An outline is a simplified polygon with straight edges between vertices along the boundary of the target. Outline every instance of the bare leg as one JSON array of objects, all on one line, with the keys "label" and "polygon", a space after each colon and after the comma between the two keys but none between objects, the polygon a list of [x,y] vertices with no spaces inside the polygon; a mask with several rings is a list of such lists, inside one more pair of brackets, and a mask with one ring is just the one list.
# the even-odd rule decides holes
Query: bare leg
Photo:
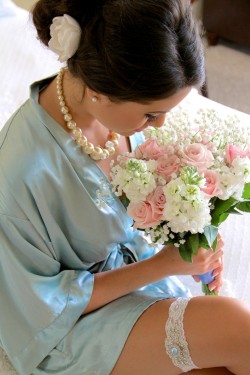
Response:
[{"label": "bare leg", "polygon": [[[250,375],[250,308],[240,301],[222,297],[195,297],[188,304],[184,317],[184,325],[185,333],[189,346],[191,356],[195,364],[205,370],[196,370],[186,373],[194,375],[229,375],[231,373],[239,375]],[[144,313],[135,325],[129,337],[122,353],[115,367],[112,372],[112,375],[136,375],[140,374],[147,375],[177,375],[181,374],[181,370],[173,365],[171,360],[166,353],[164,345],[165,335],[165,326],[168,315],[168,310],[173,300],[164,300],[155,304],[148,309]]]},{"label": "bare leg", "polygon": [[200,368],[217,367],[224,366],[234,374],[241,375],[250,375],[250,307],[239,300],[223,297],[210,298],[204,297],[197,297],[190,302],[185,315],[186,321],[185,331],[191,351],[194,344],[195,348],[194,359]]}]

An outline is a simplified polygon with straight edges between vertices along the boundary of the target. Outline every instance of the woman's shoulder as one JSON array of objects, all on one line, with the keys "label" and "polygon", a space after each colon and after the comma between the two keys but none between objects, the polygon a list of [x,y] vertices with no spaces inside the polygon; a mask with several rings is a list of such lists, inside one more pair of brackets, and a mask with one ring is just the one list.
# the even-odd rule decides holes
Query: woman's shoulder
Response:
[{"label": "woman's shoulder", "polygon": [[55,163],[56,157],[52,157],[53,144],[55,143],[54,139],[43,124],[42,119],[38,116],[35,103],[33,99],[29,98],[10,118],[0,132],[0,169],[5,183],[1,187],[1,191],[6,184],[6,188],[18,190],[22,184],[29,185],[30,182],[42,175],[44,169],[48,170],[53,168],[53,163]]},{"label": "woman's shoulder", "polygon": [[0,146],[1,160],[5,159],[5,164],[9,158],[11,160],[11,155],[15,154],[19,154],[19,158],[26,157],[34,147],[34,142],[37,142],[36,138],[39,134],[40,129],[38,116],[37,118],[35,108],[31,98],[30,97],[10,118],[7,122],[2,129],[0,133]]},{"label": "woman's shoulder", "polygon": [[53,78],[50,77],[33,83],[30,88],[30,96],[16,111],[5,124],[0,133],[0,147],[1,163],[11,169],[13,165],[26,166],[28,161],[33,163],[38,161],[38,157],[41,151],[46,152],[52,145],[54,138],[48,130],[48,124],[49,120],[43,110],[38,101],[39,91],[48,84]]}]

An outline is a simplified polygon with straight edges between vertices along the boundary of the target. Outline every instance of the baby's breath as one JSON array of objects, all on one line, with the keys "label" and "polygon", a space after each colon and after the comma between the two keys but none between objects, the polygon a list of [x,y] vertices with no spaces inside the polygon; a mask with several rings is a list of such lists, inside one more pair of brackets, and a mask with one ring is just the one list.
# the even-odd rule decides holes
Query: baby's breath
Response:
[{"label": "baby's breath", "polygon": [[[250,182],[250,126],[241,123],[236,116],[224,116],[213,109],[198,109],[194,114],[180,108],[171,111],[166,118],[166,124],[160,128],[150,127],[144,130],[144,136],[148,141],[138,147],[138,153],[125,154],[118,159],[118,164],[113,165],[111,174],[113,190],[118,196],[125,194],[131,203],[143,203],[139,209],[149,209],[149,216],[159,211],[159,207],[153,207],[152,196],[158,187],[162,190],[166,201],[161,212],[161,219],[156,215],[155,223],[147,217],[142,227],[147,237],[155,244],[163,244],[170,243],[177,247],[185,244],[187,240],[187,235],[203,233],[205,228],[211,224],[212,217],[211,213],[215,208],[215,199],[226,200],[231,197],[240,201],[245,184]],[[218,179],[214,195],[210,195],[206,190],[208,183],[208,175]],[[228,162],[228,145],[243,150],[241,155]],[[151,158],[147,155],[149,150],[143,151],[144,144],[154,143],[154,153]],[[167,164],[174,159],[175,166],[167,177],[159,172],[162,168],[171,169],[172,165]],[[204,150],[204,160],[195,160],[195,154]],[[188,151],[194,154],[194,158],[190,161]],[[158,163],[162,156],[163,163],[158,170]],[[140,228],[136,223],[135,216],[135,228]]]}]

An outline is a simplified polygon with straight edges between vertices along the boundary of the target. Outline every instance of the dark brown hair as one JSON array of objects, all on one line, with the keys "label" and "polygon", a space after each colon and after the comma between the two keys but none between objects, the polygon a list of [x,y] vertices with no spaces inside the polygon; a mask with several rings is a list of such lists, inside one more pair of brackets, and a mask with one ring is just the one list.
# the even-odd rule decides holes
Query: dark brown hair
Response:
[{"label": "dark brown hair", "polygon": [[202,44],[197,27],[193,18],[189,0],[56,0],[39,0],[33,10],[33,21],[42,42],[47,46],[50,39],[50,26],[54,17],[68,14],[77,20],[82,29],[82,34],[79,48],[73,57],[68,60],[68,67],[71,73],[94,91],[99,92],[119,101],[126,101],[145,102],[165,98],[188,86],[202,85],[204,78],[204,61]]}]

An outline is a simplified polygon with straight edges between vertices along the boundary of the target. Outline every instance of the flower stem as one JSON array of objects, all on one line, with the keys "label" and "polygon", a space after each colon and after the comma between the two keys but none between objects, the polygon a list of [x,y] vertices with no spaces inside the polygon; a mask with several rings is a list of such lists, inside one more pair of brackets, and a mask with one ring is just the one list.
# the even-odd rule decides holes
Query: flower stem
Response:
[{"label": "flower stem", "polygon": [[202,292],[206,295],[208,295],[215,296],[219,294],[214,290],[212,291],[211,292],[208,286],[208,284],[206,284],[202,283]]}]

